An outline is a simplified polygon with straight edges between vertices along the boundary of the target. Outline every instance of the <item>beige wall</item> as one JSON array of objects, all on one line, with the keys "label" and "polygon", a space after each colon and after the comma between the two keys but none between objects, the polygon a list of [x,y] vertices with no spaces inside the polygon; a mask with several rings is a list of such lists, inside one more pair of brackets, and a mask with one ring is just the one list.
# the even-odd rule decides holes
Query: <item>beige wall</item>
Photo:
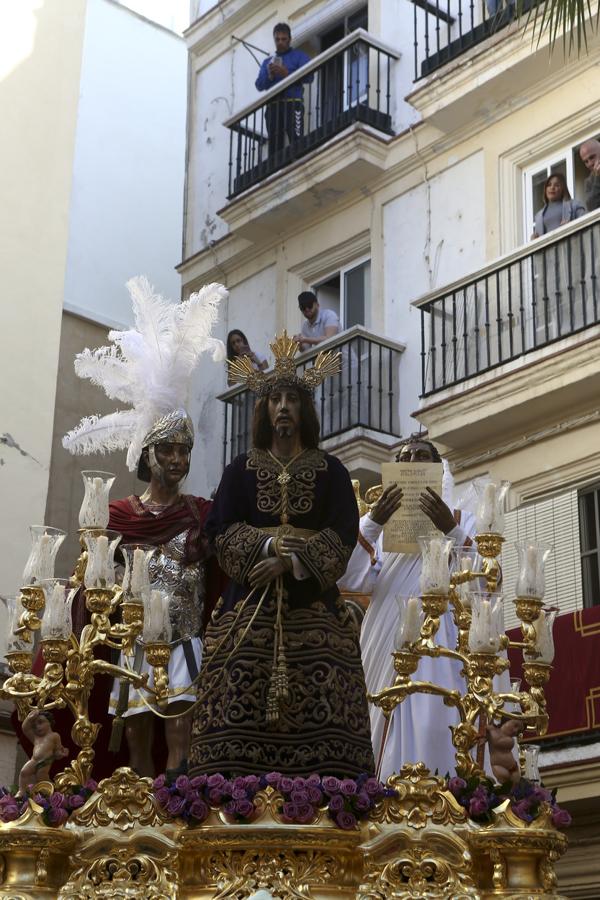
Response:
[{"label": "beige wall", "polygon": [[69,0],[67,5],[53,0],[21,0],[0,5],[1,62],[0,67],[0,109],[2,117],[2,139],[0,143],[0,262],[2,301],[0,380],[3,395],[0,404],[0,500],[3,514],[0,526],[0,595],[16,591],[28,550],[28,525],[43,522],[50,463],[56,377],[67,247],[69,205],[85,9],[85,0]]},{"label": "beige wall", "polygon": [[49,524],[66,530],[69,534],[59,552],[56,574],[65,577],[71,573],[79,550],[77,530],[79,509],[83,498],[83,482],[80,474],[81,470],[99,470],[113,472],[118,477],[111,492],[111,499],[127,496],[139,489],[141,482],[126,469],[125,452],[101,455],[73,456],[62,447],[62,436],[77,424],[83,415],[111,413],[117,409],[117,405],[106,397],[102,389],[75,375],[73,363],[75,355],[86,347],[93,348],[107,344],[107,329],[98,324],[64,312],[62,322],[51,460],[45,521]]}]

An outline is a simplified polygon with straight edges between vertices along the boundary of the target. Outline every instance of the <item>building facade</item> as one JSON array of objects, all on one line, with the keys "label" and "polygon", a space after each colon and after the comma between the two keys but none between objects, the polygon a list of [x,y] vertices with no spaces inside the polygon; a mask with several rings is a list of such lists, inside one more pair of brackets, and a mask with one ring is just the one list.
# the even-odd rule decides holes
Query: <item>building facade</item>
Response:
[{"label": "building facade", "polygon": [[[600,450],[597,279],[599,213],[592,212],[532,242],[533,216],[543,205],[543,184],[551,173],[564,174],[572,196],[583,200],[586,172],[577,148],[600,133],[600,86],[593,76],[599,60],[599,36],[590,33],[587,52],[565,57],[559,47],[550,53],[547,35],[533,39],[531,23],[515,20],[512,4],[421,3],[410,0],[319,0],[304,3],[228,0],[193,5],[195,17],[186,35],[189,54],[188,139],[182,278],[184,296],[208,281],[222,281],[231,291],[222,333],[240,327],[253,349],[266,353],[275,330],[298,331],[302,322],[295,298],[301,290],[316,290],[322,305],[337,310],[343,331],[328,343],[343,350],[344,371],[334,386],[318,397],[325,442],[365,484],[373,483],[398,438],[423,424],[448,457],[458,483],[489,475],[512,480],[503,568],[509,596],[516,564],[513,541],[528,534],[555,545],[548,568],[547,600],[558,607],[561,622],[582,621],[578,634],[592,658],[598,637],[595,608],[600,602]],[[585,847],[599,837],[594,811],[599,791],[600,723],[593,658],[572,685],[568,663],[556,660],[555,683],[581,707],[580,724],[553,722],[542,755],[547,782],[559,784],[559,796],[579,817],[561,875],[568,896],[597,897],[598,881]],[[204,369],[201,383],[221,396],[220,420],[203,439],[203,454],[196,456],[194,478],[205,492],[215,487],[224,463],[247,446],[251,406],[243,391],[226,388],[224,372]],[[303,70],[263,94],[254,88],[260,62],[273,51],[272,28],[280,20],[291,25],[293,45],[312,57]],[[294,84],[302,125],[291,137],[273,125],[273,110]],[[207,409],[195,409],[201,429]],[[507,628],[518,621],[507,608]]]}]

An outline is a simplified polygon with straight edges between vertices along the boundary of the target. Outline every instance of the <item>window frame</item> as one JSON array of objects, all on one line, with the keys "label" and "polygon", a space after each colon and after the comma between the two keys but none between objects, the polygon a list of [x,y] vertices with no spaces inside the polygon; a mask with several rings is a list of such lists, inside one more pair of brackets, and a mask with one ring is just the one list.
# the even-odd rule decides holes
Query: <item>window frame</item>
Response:
[{"label": "window frame", "polygon": [[[589,599],[586,580],[584,576],[584,558],[596,556],[596,563],[598,583],[600,584],[600,482],[595,482],[590,485],[583,487],[578,490],[578,507],[579,519],[578,523],[579,533],[581,577],[582,591],[582,604],[584,609],[600,605],[600,592],[594,603],[594,598]],[[594,496],[594,515],[596,534],[596,547],[588,550],[583,549],[581,521],[582,511],[582,498],[590,494]]]},{"label": "window frame", "polygon": [[[319,278],[311,284],[310,290],[318,295],[319,291],[319,287],[336,276],[339,276],[340,288],[339,310],[338,314],[340,322],[340,331],[346,330],[349,326],[346,323],[346,286],[345,277],[347,273],[362,266],[368,262],[370,267],[372,260],[371,253],[366,253],[354,259],[350,262],[342,266],[335,268]],[[370,270],[369,281],[369,294],[364,299],[365,322],[359,324],[366,328],[370,328],[371,310],[371,272]]]}]

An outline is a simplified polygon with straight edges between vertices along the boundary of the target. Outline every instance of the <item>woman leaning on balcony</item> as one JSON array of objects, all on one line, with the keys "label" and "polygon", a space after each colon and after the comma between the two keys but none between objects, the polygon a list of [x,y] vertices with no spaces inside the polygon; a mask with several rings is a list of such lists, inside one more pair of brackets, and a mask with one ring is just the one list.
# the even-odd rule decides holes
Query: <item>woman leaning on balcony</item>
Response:
[{"label": "woman leaning on balcony", "polygon": [[544,206],[536,212],[534,219],[534,228],[531,240],[535,239],[567,223],[584,215],[587,211],[585,205],[578,200],[571,198],[565,178],[562,174],[556,173],[549,176],[544,185]]}]

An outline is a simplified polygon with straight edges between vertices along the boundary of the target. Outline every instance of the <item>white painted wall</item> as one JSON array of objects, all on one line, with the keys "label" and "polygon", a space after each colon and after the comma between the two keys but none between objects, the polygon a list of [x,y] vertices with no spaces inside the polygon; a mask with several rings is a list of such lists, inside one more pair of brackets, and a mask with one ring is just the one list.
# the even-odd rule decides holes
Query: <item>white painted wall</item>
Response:
[{"label": "white painted wall", "polygon": [[69,246],[64,299],[66,308],[110,324],[130,322],[131,310],[125,283],[132,275],[146,274],[160,292],[176,301],[180,295],[180,283],[174,267],[180,260],[184,186],[187,55],[184,39],[161,27],[139,17],[123,6],[107,0],[88,0],[81,76],[71,204],[69,214]]},{"label": "white painted wall", "polygon": [[383,210],[384,258],[384,334],[407,345],[402,355],[400,374],[400,415],[402,432],[406,432],[419,425],[410,415],[416,410],[421,382],[420,331],[420,311],[410,305],[411,301],[432,289],[450,282],[480,267],[485,262],[485,222],[484,159],[481,151],[453,165],[450,157],[444,172],[385,205]]}]

